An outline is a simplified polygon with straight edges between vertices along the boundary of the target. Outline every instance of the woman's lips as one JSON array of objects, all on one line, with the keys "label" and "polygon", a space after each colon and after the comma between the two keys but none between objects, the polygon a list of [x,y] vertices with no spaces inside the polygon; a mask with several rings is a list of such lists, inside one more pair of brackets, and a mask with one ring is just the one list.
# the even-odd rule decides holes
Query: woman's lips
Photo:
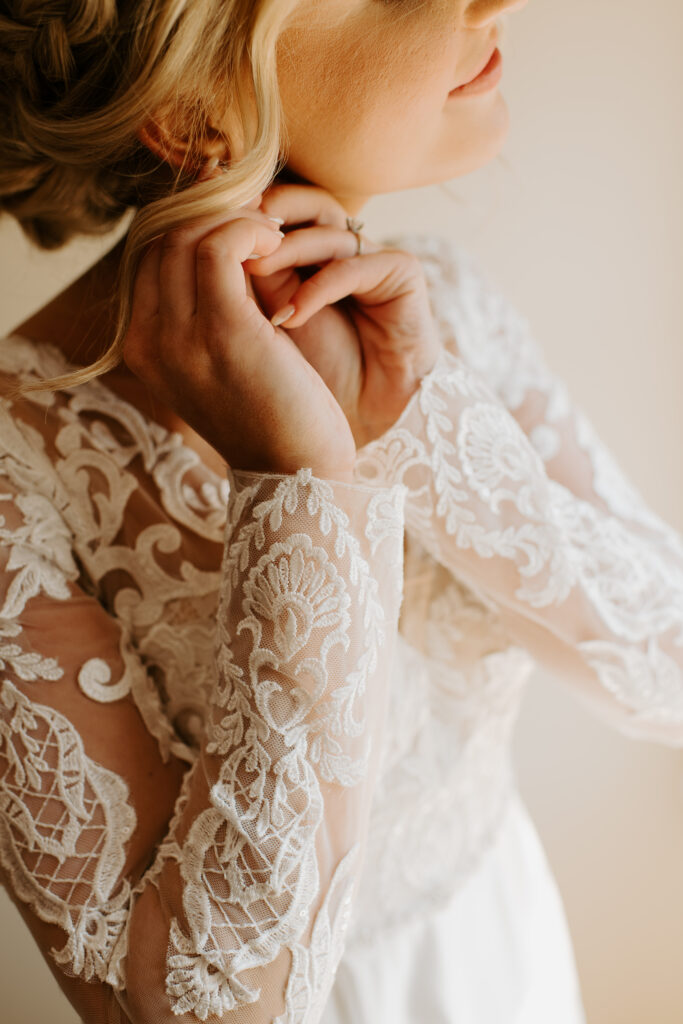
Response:
[{"label": "woman's lips", "polygon": [[502,77],[503,61],[500,51],[496,48],[488,62],[480,73],[470,81],[450,91],[448,97],[456,97],[475,94],[488,91],[496,86]]}]

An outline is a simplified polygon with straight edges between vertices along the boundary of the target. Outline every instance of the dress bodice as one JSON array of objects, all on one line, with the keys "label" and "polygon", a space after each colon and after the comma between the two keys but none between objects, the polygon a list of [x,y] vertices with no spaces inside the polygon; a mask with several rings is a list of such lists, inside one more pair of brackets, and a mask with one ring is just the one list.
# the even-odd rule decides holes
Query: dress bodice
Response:
[{"label": "dress bodice", "polygon": [[[344,947],[438,906],[471,874],[494,839],[514,787],[509,743],[526,681],[535,664],[567,680],[581,699],[625,735],[683,746],[683,541],[643,500],[545,362],[523,321],[444,240],[409,238],[395,243],[420,255],[443,345],[435,364],[390,430],[358,452],[353,483],[318,480],[306,466],[293,475],[213,471],[181,441],[98,382],[0,402],[0,852],[4,876],[40,919],[60,926],[68,939],[53,955],[66,972],[116,991],[148,992],[140,956],[128,956],[129,936],[157,937],[158,1006],[202,1019],[248,1005],[251,1020],[281,1024],[317,1023]],[[174,814],[154,830],[138,876],[126,868],[130,840],[145,826],[134,806],[149,808],[149,754],[124,749],[130,729],[141,729],[159,761],[184,767]],[[58,377],[69,368],[58,349],[13,336],[0,344],[0,375]],[[95,704],[110,707],[107,730],[91,712]],[[152,930],[130,925],[136,914],[151,915]]]},{"label": "dress bodice", "polygon": [[[179,437],[140,417],[132,407],[95,382],[70,397],[58,396],[45,410],[41,401],[16,413],[15,427],[26,430],[40,450],[60,452],[58,461],[37,463],[32,486],[59,497],[61,524],[42,539],[46,549],[66,540],[76,556],[79,579],[115,617],[140,657],[120,679],[112,679],[97,659],[80,667],[80,685],[93,699],[106,702],[130,690],[163,751],[172,751],[192,764],[202,734],[215,677],[214,636],[229,482],[201,464]],[[510,642],[493,606],[432,560],[418,541],[405,535],[399,635],[391,666],[389,699],[361,886],[350,937],[364,935],[437,905],[468,875],[493,839],[512,786],[509,741],[533,658]],[[0,355],[0,368],[46,375],[65,371],[60,353],[15,336],[5,340]]]}]

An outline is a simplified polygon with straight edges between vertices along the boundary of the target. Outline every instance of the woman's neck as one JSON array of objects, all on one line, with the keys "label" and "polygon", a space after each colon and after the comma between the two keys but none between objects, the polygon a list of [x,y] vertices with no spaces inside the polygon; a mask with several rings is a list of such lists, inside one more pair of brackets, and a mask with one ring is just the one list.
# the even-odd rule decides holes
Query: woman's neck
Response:
[{"label": "woman's neck", "polygon": [[40,343],[51,344],[61,349],[69,361],[80,366],[89,364],[104,352],[115,332],[116,306],[114,299],[119,265],[125,242],[123,238],[119,243],[81,276],[35,313],[15,328],[16,333]]},{"label": "woman's neck", "polygon": [[[108,348],[116,328],[118,270],[125,243],[123,238],[119,243],[80,277],[34,314],[16,327],[13,332],[38,343],[53,345],[61,350],[69,362],[78,367],[93,363]],[[172,432],[181,434],[185,443],[197,453],[205,464],[222,476],[225,472],[225,462],[207,442],[183,421],[174,410],[157,402],[145,384],[122,363],[100,378],[106,386],[149,418]]]}]

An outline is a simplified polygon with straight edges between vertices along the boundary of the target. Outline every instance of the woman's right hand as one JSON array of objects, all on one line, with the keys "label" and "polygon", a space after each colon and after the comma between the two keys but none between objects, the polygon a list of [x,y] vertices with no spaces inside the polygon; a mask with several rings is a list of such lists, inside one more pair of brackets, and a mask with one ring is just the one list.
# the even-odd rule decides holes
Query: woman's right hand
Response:
[{"label": "woman's right hand", "polygon": [[259,209],[260,195],[247,206],[225,214],[221,219],[204,218],[170,232],[151,245],[142,258],[135,281],[130,321],[123,345],[123,359],[130,370],[146,383],[156,399],[172,409],[220,454],[231,468],[290,474],[309,466],[315,476],[350,481],[356,450],[351,427],[335,397],[284,330],[273,327],[256,302],[242,263],[255,252],[264,255],[274,253],[283,239],[276,224]]}]

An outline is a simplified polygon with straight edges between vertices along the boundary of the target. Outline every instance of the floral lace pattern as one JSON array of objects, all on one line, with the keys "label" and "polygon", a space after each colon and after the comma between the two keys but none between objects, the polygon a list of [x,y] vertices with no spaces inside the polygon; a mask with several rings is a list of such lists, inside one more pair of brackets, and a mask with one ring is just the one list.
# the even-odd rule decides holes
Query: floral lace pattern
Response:
[{"label": "floral lace pattern", "polygon": [[[683,746],[683,544],[680,537],[647,507],[595,436],[585,416],[571,405],[565,389],[555,381],[519,318],[508,312],[502,300],[481,301],[482,285],[467,287],[469,271],[455,252],[448,261],[442,258],[440,267],[458,266],[462,289],[475,301],[489,341],[489,352],[472,359],[473,342],[466,329],[461,333],[469,360],[462,355],[448,313],[468,306],[452,301],[445,313],[434,302],[444,328],[444,347],[436,365],[392,429],[358,453],[356,479],[381,484],[401,482],[407,485],[406,528],[439,563],[498,606],[512,638],[527,636],[516,624],[526,621],[541,629],[544,662],[557,670],[571,653],[589,691],[614,697],[615,717],[628,735],[661,738],[665,734],[648,730],[651,723],[669,728],[668,741]],[[587,452],[596,486],[577,494],[564,481]],[[546,439],[541,447],[546,460],[556,459],[552,475],[527,434]],[[545,398],[545,419],[533,422],[539,395]],[[501,366],[510,368],[509,380],[500,378]],[[503,352],[499,367],[494,366],[494,353]]]},{"label": "floral lace pattern", "polygon": [[[335,485],[312,477],[309,469],[288,478],[233,473],[218,620],[218,684],[213,694],[201,766],[210,788],[210,806],[196,817],[178,848],[186,929],[173,916],[166,988],[175,1013],[193,1012],[200,1020],[258,1000],[261,993],[237,977],[245,970],[269,964],[284,946],[297,945],[300,1001],[306,961],[314,966],[320,957],[316,941],[340,948],[340,937],[325,928],[318,910],[310,947],[300,942],[321,889],[321,867],[329,873],[329,856],[315,852],[323,831],[327,851],[338,848],[332,867],[358,850],[353,835],[325,821],[325,790],[332,786],[348,787],[358,808],[352,819],[357,828],[367,815],[372,733],[383,699],[378,687],[379,654],[387,643],[385,605],[363,547],[375,555],[387,538],[394,560],[401,554],[402,490],[367,492],[367,528],[357,537],[346,512],[335,502]],[[335,966],[328,955],[305,992],[307,1001],[317,1000]]]},{"label": "floral lace pattern", "polygon": [[31,702],[7,679],[0,690],[0,859],[17,895],[32,906],[43,920],[60,925],[69,936],[63,948],[51,951],[56,962],[75,975],[121,985],[119,941],[127,915],[130,886],[126,880],[116,886],[123,863],[123,847],[135,828],[135,815],[127,802],[127,786],[118,776],[96,764],[85,755],[80,737],[67,719],[50,708]]},{"label": "floral lace pattern", "polygon": [[[436,364],[391,430],[359,452],[353,485],[320,480],[304,469],[295,474],[212,473],[191,450],[96,381],[75,390],[0,403],[0,853],[6,882],[39,919],[62,928],[65,942],[49,947],[62,970],[78,980],[117,992],[131,1019],[233,1015],[276,1024],[315,1024],[320,1018],[346,944],[375,939],[387,928],[437,907],[469,876],[493,841],[514,785],[509,743],[526,681],[536,662],[562,676],[621,732],[683,746],[683,544],[679,535],[647,506],[545,363],[527,325],[449,242],[410,236],[395,243],[421,256],[444,346]],[[58,350],[13,336],[0,345],[0,374],[53,376],[68,368]],[[182,763],[185,777],[163,790],[168,809],[150,821],[147,776]],[[139,956],[139,934],[162,936]],[[163,982],[149,989],[147,960]],[[135,841],[142,868],[131,870]]]}]

